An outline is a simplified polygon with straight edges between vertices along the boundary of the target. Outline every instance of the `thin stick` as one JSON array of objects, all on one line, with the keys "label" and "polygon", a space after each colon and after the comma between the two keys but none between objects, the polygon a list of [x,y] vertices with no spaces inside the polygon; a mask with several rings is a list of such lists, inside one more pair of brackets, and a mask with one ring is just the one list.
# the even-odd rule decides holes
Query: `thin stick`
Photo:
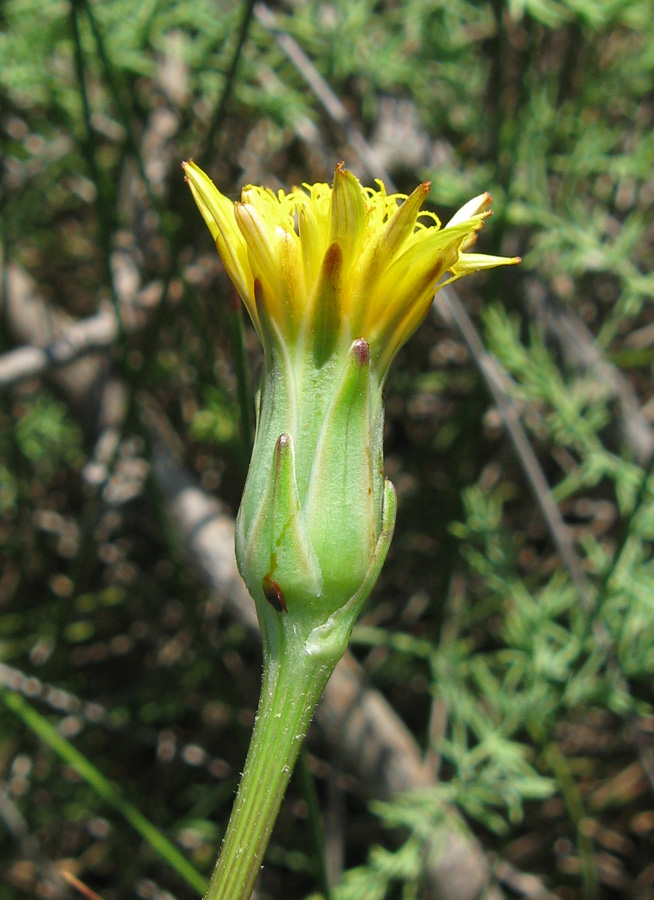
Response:
[{"label": "thin stick", "polygon": [[227,104],[232,94],[238,67],[244,46],[248,36],[254,9],[254,0],[245,0],[242,20],[237,41],[219,101],[217,105],[204,141],[204,150],[198,155],[204,168],[209,161],[208,156],[212,151],[215,138],[223,122]]},{"label": "thin stick", "polygon": [[592,589],[575,552],[570,532],[562,517],[534,451],[523,429],[513,400],[501,384],[509,378],[496,359],[487,351],[464,306],[451,288],[445,287],[436,295],[435,304],[446,317],[453,320],[465,342],[498,408],[507,431],[510,437],[556,548],[574,583],[587,610],[591,609],[594,604]]},{"label": "thin stick", "polygon": [[62,334],[45,347],[39,347],[30,345],[17,348],[0,356],[0,389],[6,388],[28,379],[44,375],[53,370],[64,366],[93,351],[109,349],[115,342],[118,334],[117,318],[113,310],[104,309],[95,315],[74,323]]}]

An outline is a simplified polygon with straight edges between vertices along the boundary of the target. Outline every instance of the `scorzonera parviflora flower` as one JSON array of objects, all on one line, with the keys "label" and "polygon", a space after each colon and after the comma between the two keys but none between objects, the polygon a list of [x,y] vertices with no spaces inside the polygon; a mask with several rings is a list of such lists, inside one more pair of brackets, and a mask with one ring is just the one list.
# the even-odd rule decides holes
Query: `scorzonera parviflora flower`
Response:
[{"label": "scorzonera parviflora flower", "polygon": [[354,622],[378,576],[390,545],[396,510],[395,492],[383,472],[383,386],[393,357],[424,319],[438,286],[478,270],[513,263],[519,260],[467,252],[488,214],[489,194],[473,198],[443,228],[435,215],[421,209],[431,186],[424,182],[409,195],[387,194],[382,182],[368,189],[339,164],[331,186],[321,183],[279,192],[247,185],[235,203],[220,193],[205,173],[191,162],[184,164],[187,182],[213,237],[224,266],[247,309],[265,352],[252,458],[236,524],[236,553],[240,571],[255,601],[262,634],[264,670],[257,720],[236,802],[206,900],[245,900],[250,896],[284,792],[312,714],[330,674],[346,648]]},{"label": "scorzonera parviflora flower", "polygon": [[264,348],[264,368],[254,450],[237,526],[237,556],[243,576],[259,607],[265,601],[283,613],[309,603],[323,620],[352,597],[364,581],[381,532],[385,489],[382,450],[382,388],[393,357],[424,319],[437,285],[480,270],[517,261],[506,258],[467,252],[488,214],[489,194],[471,199],[443,228],[435,215],[422,209],[430,184],[420,184],[411,195],[388,194],[380,181],[375,189],[365,187],[340,164],[336,169],[332,186],[320,183],[286,192],[247,185],[236,204],[225,198],[198,167],[188,162],[184,167],[189,186],[214,239],[223,264],[244,303]]}]

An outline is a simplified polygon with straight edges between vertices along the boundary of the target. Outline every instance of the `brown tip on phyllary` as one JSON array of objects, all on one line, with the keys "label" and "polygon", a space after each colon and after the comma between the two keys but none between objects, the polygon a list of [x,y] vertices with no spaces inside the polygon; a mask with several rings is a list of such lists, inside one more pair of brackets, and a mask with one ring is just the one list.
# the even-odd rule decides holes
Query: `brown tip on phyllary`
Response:
[{"label": "brown tip on phyllary", "polygon": [[353,343],[351,349],[357,361],[361,367],[369,363],[370,357],[370,350],[368,342],[362,338],[358,338]]},{"label": "brown tip on phyllary", "polygon": [[265,598],[271,605],[276,612],[288,612],[283,593],[278,583],[268,574],[262,578],[262,588]]}]

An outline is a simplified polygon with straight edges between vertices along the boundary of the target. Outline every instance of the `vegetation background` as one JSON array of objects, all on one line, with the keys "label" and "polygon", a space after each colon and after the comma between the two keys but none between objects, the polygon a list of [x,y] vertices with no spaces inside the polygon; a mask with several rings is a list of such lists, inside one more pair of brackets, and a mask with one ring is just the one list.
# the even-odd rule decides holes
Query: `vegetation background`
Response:
[{"label": "vegetation background", "polygon": [[258,695],[260,656],[250,610],[234,578],[229,531],[246,470],[251,429],[251,389],[259,352],[184,183],[179,163],[193,156],[232,197],[246,181],[277,187],[328,179],[340,159],[366,182],[389,175],[401,191],[431,179],[430,205],[445,219],[472,195],[488,189],[496,202],[479,249],[524,257],[523,266],[473,278],[444,300],[399,357],[387,385],[387,471],[400,492],[399,519],[391,556],[354,640],[347,722],[365,723],[351,741],[344,721],[330,728],[343,696],[328,696],[282,811],[258,890],[259,900],[512,897],[654,898],[654,505],[652,467],[654,444],[654,11],[650,0],[294,0],[271,5],[212,0],[6,0],[0,7],[1,306],[0,336],[0,898],[145,898],[196,898],[214,862],[244,758]]}]

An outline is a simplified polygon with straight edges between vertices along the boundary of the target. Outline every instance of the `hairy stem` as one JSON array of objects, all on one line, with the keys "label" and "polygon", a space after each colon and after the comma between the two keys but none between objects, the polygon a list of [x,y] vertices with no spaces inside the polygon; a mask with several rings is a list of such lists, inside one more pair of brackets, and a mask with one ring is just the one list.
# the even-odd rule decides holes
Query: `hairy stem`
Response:
[{"label": "hairy stem", "polygon": [[249,900],[287,786],[312,715],[326,683],[337,661],[314,656],[306,650],[304,641],[299,642],[299,647],[287,644],[279,628],[280,643],[286,643],[285,652],[265,652],[263,685],[253,734],[242,778],[220,855],[205,900]]}]

